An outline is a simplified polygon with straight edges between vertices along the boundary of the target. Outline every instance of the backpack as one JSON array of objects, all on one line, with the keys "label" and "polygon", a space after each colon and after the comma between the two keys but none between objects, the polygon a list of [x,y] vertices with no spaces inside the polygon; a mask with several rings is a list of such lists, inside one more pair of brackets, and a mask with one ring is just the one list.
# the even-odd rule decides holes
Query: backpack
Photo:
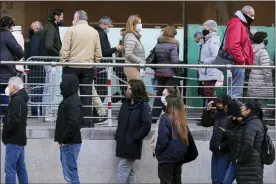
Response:
[{"label": "backpack", "polygon": [[261,154],[261,158],[263,162],[265,165],[269,165],[273,164],[273,163],[275,159],[275,148],[273,143],[269,135],[267,134],[268,130],[267,126],[263,124],[265,130],[263,143],[262,144],[261,151],[262,149]]}]

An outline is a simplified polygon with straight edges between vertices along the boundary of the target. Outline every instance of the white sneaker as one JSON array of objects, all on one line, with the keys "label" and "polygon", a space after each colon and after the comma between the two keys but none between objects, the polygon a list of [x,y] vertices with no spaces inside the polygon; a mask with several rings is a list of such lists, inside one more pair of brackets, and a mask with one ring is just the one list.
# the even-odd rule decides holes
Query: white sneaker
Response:
[{"label": "white sneaker", "polygon": [[45,122],[49,122],[56,121],[56,118],[52,117],[46,117],[44,120]]}]

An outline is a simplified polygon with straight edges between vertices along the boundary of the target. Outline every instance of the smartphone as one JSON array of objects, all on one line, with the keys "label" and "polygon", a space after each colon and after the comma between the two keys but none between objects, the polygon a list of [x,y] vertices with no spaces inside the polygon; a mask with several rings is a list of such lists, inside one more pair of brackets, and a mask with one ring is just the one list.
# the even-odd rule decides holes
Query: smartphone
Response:
[{"label": "smartphone", "polygon": [[218,128],[224,132],[226,131],[224,128],[220,127]]}]

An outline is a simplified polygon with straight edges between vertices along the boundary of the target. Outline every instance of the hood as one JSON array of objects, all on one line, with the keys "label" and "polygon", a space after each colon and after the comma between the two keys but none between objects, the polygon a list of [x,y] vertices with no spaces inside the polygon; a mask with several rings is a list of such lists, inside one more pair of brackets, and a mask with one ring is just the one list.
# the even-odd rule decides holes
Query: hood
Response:
[{"label": "hood", "polygon": [[62,96],[65,98],[69,96],[78,92],[79,86],[79,81],[77,77],[77,76],[70,74],[64,74],[62,77],[62,81],[60,85],[60,88]]},{"label": "hood", "polygon": [[179,41],[174,38],[161,36],[158,38],[158,43],[167,43],[176,44],[179,49],[180,44]]},{"label": "hood", "polygon": [[266,49],[266,46],[263,44],[265,43],[255,44],[256,43],[252,44],[253,52],[254,54],[258,52],[258,51],[262,49]]},{"label": "hood", "polygon": [[23,100],[24,99],[25,102],[28,102],[29,98],[29,97],[25,89],[24,88],[20,90],[14,95],[10,97],[13,98],[16,96],[20,96]]},{"label": "hood", "polygon": [[22,31],[22,27],[20,26],[14,26],[11,28],[12,32],[20,32],[21,34]]},{"label": "hood", "polygon": [[219,34],[216,32],[212,32],[210,33],[203,38],[205,38],[205,42],[209,40],[209,39],[213,37],[219,39]]},{"label": "hood", "polygon": [[240,10],[238,11],[236,11],[235,14],[237,17],[245,23],[247,24],[247,20],[246,19]]}]

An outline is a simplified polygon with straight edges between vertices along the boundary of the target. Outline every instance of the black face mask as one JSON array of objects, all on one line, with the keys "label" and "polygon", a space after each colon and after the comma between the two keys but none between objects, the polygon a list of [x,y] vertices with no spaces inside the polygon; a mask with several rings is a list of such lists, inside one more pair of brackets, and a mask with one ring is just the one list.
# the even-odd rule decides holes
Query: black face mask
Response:
[{"label": "black face mask", "polygon": [[203,35],[204,36],[205,36],[209,34],[209,30],[204,30],[202,31]]},{"label": "black face mask", "polygon": [[253,19],[247,15],[245,14],[243,14],[247,21],[247,24],[250,25],[251,25],[254,20],[255,19]]},{"label": "black face mask", "polygon": [[31,28],[28,29],[29,35],[30,36],[34,35],[34,30]]},{"label": "black face mask", "polygon": [[268,42],[268,40],[266,38],[264,41],[264,45],[267,46]]},{"label": "black face mask", "polygon": [[216,107],[216,111],[219,112],[224,112],[224,109],[220,107]]}]

